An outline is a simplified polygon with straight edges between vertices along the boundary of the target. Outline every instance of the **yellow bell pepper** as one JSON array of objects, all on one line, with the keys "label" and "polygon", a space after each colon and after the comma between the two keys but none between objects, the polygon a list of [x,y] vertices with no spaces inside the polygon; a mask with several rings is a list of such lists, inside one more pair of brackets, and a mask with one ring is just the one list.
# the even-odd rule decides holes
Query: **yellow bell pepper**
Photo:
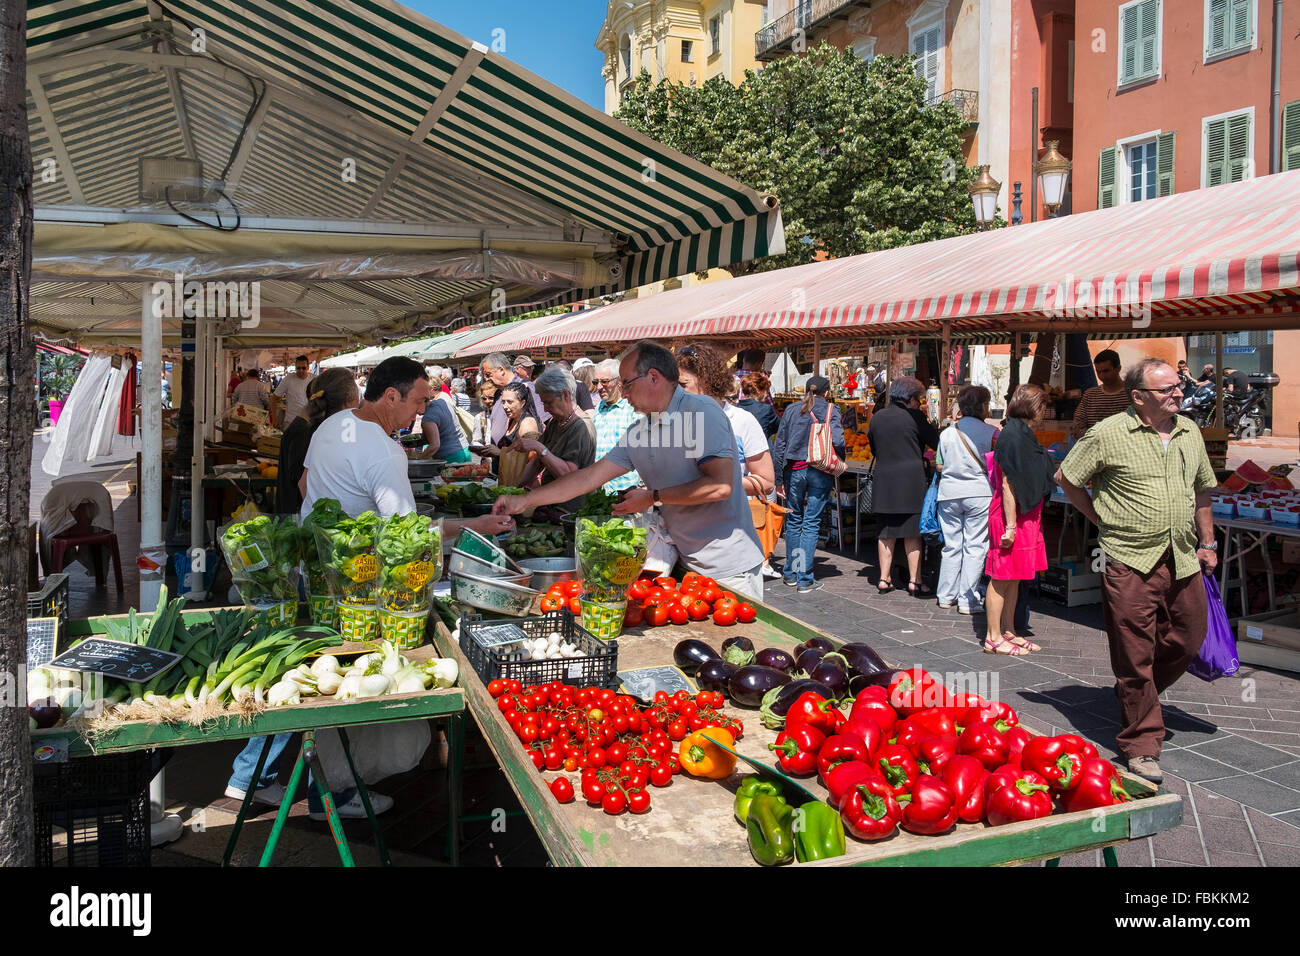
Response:
[{"label": "yellow bell pepper", "polygon": [[734,747],[734,738],[730,731],[716,727],[709,727],[688,735],[682,742],[679,752],[679,759],[682,769],[694,776],[710,779],[720,779],[728,777],[733,772],[737,762],[736,756],[718,746],[718,742],[726,747]]}]

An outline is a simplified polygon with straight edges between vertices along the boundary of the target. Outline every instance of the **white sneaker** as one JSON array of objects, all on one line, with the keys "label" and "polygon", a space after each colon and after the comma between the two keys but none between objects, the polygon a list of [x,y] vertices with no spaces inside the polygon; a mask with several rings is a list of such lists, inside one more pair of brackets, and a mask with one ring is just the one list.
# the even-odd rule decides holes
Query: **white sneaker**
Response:
[{"label": "white sneaker", "polygon": [[959,614],[970,616],[985,615],[985,609],[983,605],[977,605],[979,606],[972,607],[958,606],[958,610]]},{"label": "white sneaker", "polygon": [[[349,802],[336,807],[338,816],[343,819],[367,819],[367,814],[359,793],[356,793]],[[374,813],[378,816],[390,809],[394,803],[394,798],[371,791],[369,797]],[[320,821],[327,820],[324,811],[316,812],[312,811],[308,814],[311,820]]]},{"label": "white sneaker", "polygon": [[[285,791],[283,785],[276,781],[270,785],[256,790],[253,797],[254,802],[276,806],[281,804]],[[225,796],[242,802],[246,797],[246,791],[229,786],[225,790]]]},{"label": "white sneaker", "polygon": [[782,577],[781,573],[772,568],[769,562],[764,562],[761,568],[762,575],[766,578],[774,579]]}]

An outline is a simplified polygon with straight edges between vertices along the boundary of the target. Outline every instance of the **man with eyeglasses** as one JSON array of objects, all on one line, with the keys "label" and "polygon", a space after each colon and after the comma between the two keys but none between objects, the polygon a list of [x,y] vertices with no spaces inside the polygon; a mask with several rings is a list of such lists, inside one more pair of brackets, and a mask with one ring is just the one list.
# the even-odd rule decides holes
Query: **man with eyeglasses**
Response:
[{"label": "man with eyeglasses", "polygon": [[[270,406],[270,417],[273,424],[283,429],[306,408],[308,403],[307,386],[311,377],[309,358],[305,355],[300,355],[295,358],[295,373],[284,377],[269,398]],[[283,405],[283,417],[279,415]]]},{"label": "man with eyeglasses", "polygon": [[[596,432],[595,460],[599,461],[615,447],[638,417],[628,400],[623,398],[618,360],[607,359],[596,366],[593,384],[599,396],[599,400],[593,412],[593,422]],[[602,485],[604,492],[614,493],[636,486],[641,480],[634,469]]]},{"label": "man with eyeglasses", "polygon": [[[1198,652],[1207,630],[1206,592],[1198,571],[1212,573],[1218,561],[1209,493],[1217,484],[1199,431],[1189,419],[1178,414],[1183,390],[1176,371],[1164,361],[1147,358],[1130,369],[1124,379],[1132,404],[1126,411],[1094,425],[1067,455],[1055,478],[1076,508],[1099,527],[1104,560],[1103,611],[1122,722],[1116,743],[1133,773],[1158,784],[1162,779],[1158,762],[1165,733],[1159,695],[1181,677]],[[1092,498],[1083,487],[1092,482]]]}]

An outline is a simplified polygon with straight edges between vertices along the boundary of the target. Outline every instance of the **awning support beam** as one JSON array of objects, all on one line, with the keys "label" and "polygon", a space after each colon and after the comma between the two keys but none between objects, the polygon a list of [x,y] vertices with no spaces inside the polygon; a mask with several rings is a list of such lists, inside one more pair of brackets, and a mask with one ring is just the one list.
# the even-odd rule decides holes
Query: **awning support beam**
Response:
[{"label": "awning support beam", "polygon": [[43,86],[38,77],[29,74],[28,86],[31,93],[58,165],[57,173],[63,177],[73,204],[84,204],[85,198],[70,157]]}]

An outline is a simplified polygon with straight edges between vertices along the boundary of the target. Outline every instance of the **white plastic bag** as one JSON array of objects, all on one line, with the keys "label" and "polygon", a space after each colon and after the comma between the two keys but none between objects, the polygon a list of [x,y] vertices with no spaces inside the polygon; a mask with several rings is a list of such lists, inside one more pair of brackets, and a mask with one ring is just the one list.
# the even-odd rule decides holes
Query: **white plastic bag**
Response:
[{"label": "white plastic bag", "polygon": [[[367,785],[396,774],[407,772],[418,765],[432,739],[428,719],[390,724],[356,726],[347,728],[351,756],[358,775]],[[325,777],[333,791],[340,792],[355,786],[354,781],[336,729],[325,729],[316,732],[317,751]]]},{"label": "white plastic bag", "polygon": [[677,562],[678,552],[669,535],[661,517],[657,511],[653,510],[630,516],[635,523],[645,528],[647,532],[647,557],[642,571],[653,571],[659,574],[671,574]]}]

